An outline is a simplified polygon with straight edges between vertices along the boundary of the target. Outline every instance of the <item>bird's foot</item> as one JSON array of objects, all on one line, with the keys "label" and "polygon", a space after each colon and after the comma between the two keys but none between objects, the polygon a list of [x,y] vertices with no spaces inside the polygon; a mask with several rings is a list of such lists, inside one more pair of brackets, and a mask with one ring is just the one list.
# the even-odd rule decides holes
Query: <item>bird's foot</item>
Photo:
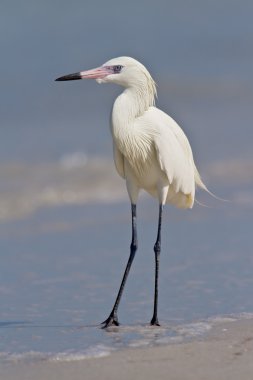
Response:
[{"label": "bird's foot", "polygon": [[119,326],[119,324],[117,314],[112,314],[114,313],[110,314],[108,318],[104,321],[101,324],[101,328],[104,329],[108,327],[115,326]]},{"label": "bird's foot", "polygon": [[150,325],[155,326],[160,326],[160,324],[157,317],[153,317],[151,320]]}]

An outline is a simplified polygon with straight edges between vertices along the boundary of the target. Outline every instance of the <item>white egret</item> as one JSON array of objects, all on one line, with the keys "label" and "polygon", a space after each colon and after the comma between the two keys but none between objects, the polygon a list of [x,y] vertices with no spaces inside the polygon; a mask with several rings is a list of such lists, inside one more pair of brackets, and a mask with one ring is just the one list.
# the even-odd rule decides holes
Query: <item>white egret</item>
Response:
[{"label": "white egret", "polygon": [[119,175],[124,178],[131,203],[132,219],[132,239],[130,249],[130,254],[120,287],[112,310],[108,318],[102,324],[104,328],[113,325],[119,325],[117,313],[126,280],[137,249],[136,203],[140,189],[143,189],[159,200],[159,212],[157,238],[154,246],[155,258],[155,282],[153,315],[150,324],[159,326],[158,315],[157,317],[159,263],[161,247],[161,235],[162,215],[164,204],[169,203],[181,208],[192,208],[194,203],[196,186],[208,191],[201,179],[194,162],[191,146],[184,132],[172,118],[162,111],[155,107],[156,87],[155,83],[147,69],[138,61],[129,57],[118,57],[110,60],[100,67],[60,77],[55,81],[64,81],[82,79],[96,79],[98,83],[114,83],[125,87],[124,91],[117,97],[112,108],[111,119],[111,128],[115,166]]}]

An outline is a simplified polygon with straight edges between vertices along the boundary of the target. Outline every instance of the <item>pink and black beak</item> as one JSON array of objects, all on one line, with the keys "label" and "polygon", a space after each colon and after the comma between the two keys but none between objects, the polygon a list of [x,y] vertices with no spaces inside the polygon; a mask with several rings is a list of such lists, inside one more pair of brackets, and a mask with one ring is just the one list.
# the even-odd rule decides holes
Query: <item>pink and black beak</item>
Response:
[{"label": "pink and black beak", "polygon": [[76,73],[65,75],[54,80],[57,81],[66,81],[84,79],[102,79],[111,74],[113,74],[113,72],[112,67],[104,66],[102,66],[97,68],[85,71],[81,71]]}]

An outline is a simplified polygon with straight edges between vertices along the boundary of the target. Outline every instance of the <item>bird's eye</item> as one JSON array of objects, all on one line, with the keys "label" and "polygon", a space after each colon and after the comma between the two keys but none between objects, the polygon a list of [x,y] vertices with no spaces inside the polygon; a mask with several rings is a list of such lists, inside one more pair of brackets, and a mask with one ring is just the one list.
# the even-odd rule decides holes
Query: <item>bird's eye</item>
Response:
[{"label": "bird's eye", "polygon": [[113,66],[114,73],[120,73],[123,67],[122,65],[117,65]]}]

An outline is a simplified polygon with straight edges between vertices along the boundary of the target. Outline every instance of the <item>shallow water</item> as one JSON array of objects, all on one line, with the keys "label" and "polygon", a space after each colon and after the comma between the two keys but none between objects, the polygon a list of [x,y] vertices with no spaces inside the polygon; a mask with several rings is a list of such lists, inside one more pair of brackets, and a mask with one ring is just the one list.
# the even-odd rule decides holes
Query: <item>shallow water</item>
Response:
[{"label": "shallow water", "polygon": [[139,249],[119,309],[119,317],[122,327],[106,331],[100,329],[99,323],[107,317],[114,300],[128,256],[130,235],[129,203],[103,204],[88,204],[84,206],[68,206],[55,208],[41,209],[28,218],[7,223],[0,239],[0,247],[2,254],[2,276],[0,289],[2,301],[0,332],[0,350],[2,360],[32,360],[48,358],[54,360],[77,360],[84,357],[105,355],[116,349],[149,345],[177,341],[200,335],[210,328],[208,317],[253,311],[252,291],[253,287],[250,213],[240,205],[231,207],[226,203],[210,209],[197,206],[191,211],[179,211],[167,206],[164,219],[159,302],[159,315],[162,328],[157,329],[147,326],[152,314],[153,300],[154,255],[152,249],[155,235],[157,211],[156,203],[143,197],[138,208]]}]

